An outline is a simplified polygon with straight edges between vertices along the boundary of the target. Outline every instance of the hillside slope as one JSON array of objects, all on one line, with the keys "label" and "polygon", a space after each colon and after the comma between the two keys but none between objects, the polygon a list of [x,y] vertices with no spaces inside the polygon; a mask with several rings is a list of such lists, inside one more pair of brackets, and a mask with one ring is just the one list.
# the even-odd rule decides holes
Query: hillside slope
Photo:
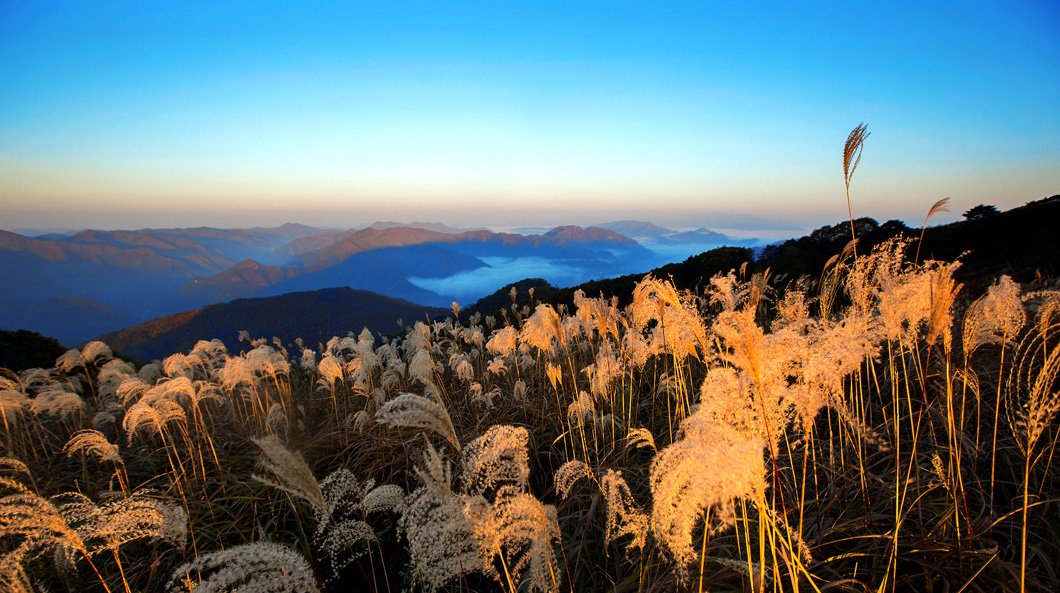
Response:
[{"label": "hillside slope", "polygon": [[[142,322],[145,318],[125,313],[88,298],[69,296],[58,296],[35,300],[23,300],[15,294],[0,295],[0,328],[15,330],[30,330],[50,337],[69,347],[77,347],[98,335]],[[27,326],[27,321],[32,322],[32,326]]]},{"label": "hillside slope", "polygon": [[313,346],[334,336],[342,336],[351,331],[357,332],[366,327],[376,333],[390,334],[397,331],[399,319],[411,324],[426,317],[444,316],[449,310],[426,307],[368,292],[344,288],[335,288],[306,292],[300,292],[265,298],[242,299],[166,316],[100,337],[116,351],[139,361],[146,361],[189,350],[198,340],[219,338],[235,350],[239,331],[245,330],[255,337],[278,337],[287,344],[298,337]]}]

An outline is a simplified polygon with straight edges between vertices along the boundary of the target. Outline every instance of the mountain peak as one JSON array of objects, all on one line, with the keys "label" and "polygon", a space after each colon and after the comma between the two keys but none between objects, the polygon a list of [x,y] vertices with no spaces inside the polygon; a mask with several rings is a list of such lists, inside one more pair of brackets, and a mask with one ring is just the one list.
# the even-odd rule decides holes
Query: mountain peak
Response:
[{"label": "mountain peak", "polygon": [[411,228],[449,234],[459,234],[465,232],[465,229],[458,228],[437,222],[415,222],[405,223],[393,221],[377,221],[366,227],[371,229],[384,230],[395,228]]},{"label": "mountain peak", "polygon": [[261,270],[266,268],[266,266],[256,260],[248,258],[243,260],[239,262],[235,265],[230,268],[232,270],[236,269],[241,270]]},{"label": "mountain peak", "polygon": [[665,227],[649,222],[632,220],[623,220],[597,224],[595,226],[611,230],[628,237],[650,237],[657,238],[673,233],[674,231]]},{"label": "mountain peak", "polygon": [[584,227],[573,225],[557,226],[543,234],[547,237],[564,242],[604,242],[624,244],[636,244],[633,240],[609,229],[594,226]]}]

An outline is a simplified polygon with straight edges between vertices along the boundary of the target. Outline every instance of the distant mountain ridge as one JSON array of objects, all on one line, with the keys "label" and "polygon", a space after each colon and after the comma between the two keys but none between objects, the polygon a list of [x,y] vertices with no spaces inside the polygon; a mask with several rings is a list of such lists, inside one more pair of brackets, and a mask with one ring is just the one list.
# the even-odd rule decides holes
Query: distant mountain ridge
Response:
[{"label": "distant mountain ridge", "polygon": [[61,240],[29,238],[6,231],[0,230],[0,251],[13,256],[34,257],[45,263],[79,261],[90,264],[109,265],[117,268],[163,270],[186,275],[194,273],[197,266],[199,271],[216,269],[169,257],[146,245],[125,244],[121,246],[95,239],[98,235],[91,231],[86,231]]},{"label": "distant mountain ridge", "polygon": [[377,221],[365,227],[380,230],[384,230],[392,228],[413,228],[451,234],[457,234],[472,230],[489,230],[481,227],[472,229],[453,227],[442,223],[432,222],[414,222],[406,223],[395,221]]},{"label": "distant mountain ridge", "polygon": [[[558,263],[563,269],[603,275],[621,272],[637,261],[649,261],[653,255],[629,238],[603,228],[557,227],[535,236],[456,228],[439,223],[422,222],[406,224],[380,220],[369,227],[342,231],[292,224],[269,228],[226,229],[210,227],[85,230],[38,239],[0,230],[0,274],[18,281],[18,290],[9,295],[8,315],[0,315],[0,327],[44,331],[72,345],[95,334],[175,312],[243,297],[266,296],[338,286],[369,290],[430,305],[443,305],[465,297],[446,293],[441,279],[527,258]],[[58,329],[49,317],[64,318],[69,324]],[[425,288],[409,280],[422,279],[441,291]]]},{"label": "distant mountain ridge", "polygon": [[[345,232],[335,236],[331,242],[321,247],[315,247],[317,241],[312,238],[294,241],[286,248],[296,261],[309,268],[316,269],[341,262],[356,253],[390,247],[402,247],[426,243],[491,243],[510,246],[521,245],[533,248],[544,246],[564,246],[576,244],[611,243],[630,246],[637,244],[633,240],[610,230],[597,227],[584,228],[571,225],[554,228],[542,235],[525,235],[478,230],[449,233],[409,227],[368,228]],[[303,249],[310,245],[314,245],[313,249]]]},{"label": "distant mountain ridge", "polygon": [[650,237],[657,238],[677,232],[670,229],[650,222],[631,220],[624,220],[601,223],[594,226],[605,228],[616,232],[631,238],[640,237]]},{"label": "distant mountain ridge", "polygon": [[605,266],[614,261],[616,249],[626,255],[646,259],[648,252],[635,241],[608,229],[570,225],[553,228],[543,235],[524,235],[477,230],[452,233],[409,227],[364,228],[321,237],[309,236],[293,241],[283,248],[292,254],[295,265],[286,267],[263,266],[242,262],[238,270],[230,269],[215,275],[195,279],[182,288],[182,293],[206,301],[216,301],[237,296],[265,296],[326,286],[346,285],[427,304],[447,304],[452,297],[428,291],[409,282],[409,278],[440,278],[488,266],[483,257],[516,258],[534,256],[591,262]]},{"label": "distant mountain ridge", "polygon": [[217,274],[202,278],[195,278],[181,288],[181,294],[197,300],[226,300],[243,296],[249,291],[259,291],[299,275],[300,270],[294,267],[266,265],[252,259],[247,259]]},{"label": "distant mountain ridge", "polygon": [[703,227],[691,231],[677,232],[665,237],[666,240],[672,242],[695,242],[725,244],[730,246],[747,244],[756,242],[756,239],[738,239]]},{"label": "distant mountain ridge", "polygon": [[[221,229],[206,227],[179,229],[145,229],[129,231],[107,231],[89,230],[48,238],[32,238],[0,230],[0,275],[18,280],[18,290],[9,292],[7,313],[0,316],[0,327],[37,330],[54,335],[70,345],[93,335],[188,307],[190,302],[181,292],[181,287],[196,278],[217,274],[233,267],[248,254],[267,261],[278,247],[308,234],[321,234],[324,230],[295,224],[288,224],[273,228]],[[54,334],[56,317],[67,322]]]},{"label": "distant mountain ridge", "polygon": [[612,243],[622,245],[637,245],[636,241],[612,230],[597,226],[583,227],[572,225],[554,227],[541,236],[568,243]]},{"label": "distant mountain ridge", "polygon": [[[195,340],[227,333],[227,342],[242,328],[256,335],[323,340],[365,327],[390,334],[396,319],[410,320],[446,314],[447,309],[430,307],[349,288],[298,291],[299,283],[329,282],[361,270],[374,278],[382,290],[409,290],[407,278],[389,271],[427,269],[443,274],[486,264],[473,253],[483,242],[455,241],[447,243],[424,243],[357,252],[339,265],[285,278],[265,289],[285,292],[274,296],[237,300],[171,315],[104,337],[126,346],[131,354],[142,359],[154,353],[171,353],[190,346]],[[1004,272],[1021,282],[1060,277],[1060,250],[1055,249],[1055,229],[1060,218],[1060,196],[1054,196],[994,215],[927,228],[920,258],[962,259],[957,279],[978,290]],[[509,286],[515,286],[520,303],[525,303],[531,287],[535,288],[535,298],[556,304],[571,303],[574,290],[628,300],[634,285],[649,271],[659,277],[672,278],[679,288],[702,289],[714,274],[747,265],[747,274],[771,268],[774,278],[788,281],[801,275],[816,277],[827,259],[841,250],[849,240],[850,222],[843,221],[834,225],[821,227],[807,235],[763,248],[759,253],[743,247],[723,247],[706,251],[680,262],[657,267],[645,266],[644,272],[612,276],[557,290],[543,279],[521,280],[483,297],[478,303],[464,307],[464,311],[490,313],[510,303]],[[571,238],[589,245],[638,246],[634,241],[615,239],[610,233],[576,227],[557,227],[536,238],[498,234],[497,245],[533,245],[540,249],[558,248],[557,243]],[[880,223],[866,217],[854,220],[860,251],[901,233],[915,240],[920,233],[897,220]],[[90,300],[58,298],[43,306],[54,318],[118,315],[122,314]],[[229,270],[232,275],[270,275],[277,271],[256,261],[244,261]],[[13,306],[9,295],[0,307]],[[148,346],[163,336],[160,346]]]},{"label": "distant mountain ridge", "polygon": [[679,231],[671,229],[649,222],[630,220],[623,220],[605,223],[601,223],[596,226],[612,230],[625,236],[637,239],[645,239],[649,241],[649,246],[656,243],[663,244],[683,244],[687,243],[707,245],[728,246],[750,246],[760,243],[756,238],[737,238],[703,227],[690,231]]}]

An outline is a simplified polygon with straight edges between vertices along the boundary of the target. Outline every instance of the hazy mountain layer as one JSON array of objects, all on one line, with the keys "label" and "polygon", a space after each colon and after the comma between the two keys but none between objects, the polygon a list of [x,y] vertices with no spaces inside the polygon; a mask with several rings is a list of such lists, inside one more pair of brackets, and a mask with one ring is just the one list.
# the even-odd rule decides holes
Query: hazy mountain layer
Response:
[{"label": "hazy mountain layer", "polygon": [[282,248],[293,256],[295,265],[282,268],[254,265],[250,261],[216,275],[194,280],[183,288],[182,293],[201,302],[214,302],[237,296],[273,295],[291,291],[343,286],[372,291],[425,304],[445,305],[454,300],[473,300],[495,289],[502,282],[491,284],[490,276],[484,276],[482,284],[471,289],[448,290],[446,279],[490,267],[489,258],[502,258],[508,265],[531,258],[563,263],[572,281],[625,272],[655,263],[654,255],[634,241],[607,229],[559,226],[542,235],[530,236],[486,231],[442,232],[421,228],[400,227],[368,228],[321,236],[311,236],[293,241]]},{"label": "hazy mountain layer", "polygon": [[0,297],[0,327],[15,329],[25,328],[28,321],[32,323],[32,330],[54,338],[67,345],[83,343],[101,334],[140,322],[144,318],[120,311],[84,297],[59,296],[36,300],[20,300],[16,297],[5,295]]},{"label": "hazy mountain layer", "polygon": [[[32,238],[0,231],[0,272],[17,282],[18,290],[8,296],[14,303],[0,319],[0,328],[39,330],[72,346],[91,336],[171,313],[235,299],[343,286],[375,292],[428,305],[444,306],[455,300],[467,304],[505,284],[533,274],[561,286],[648,269],[676,257],[671,253],[651,251],[626,236],[602,227],[559,226],[537,236],[458,229],[435,223],[416,223],[417,229],[383,221],[368,228],[340,232],[293,224],[273,228],[221,229],[211,227],[106,231],[89,230],[46,238]],[[631,223],[647,229],[651,223]]]},{"label": "hazy mountain layer", "polygon": [[[816,277],[828,259],[842,250],[849,240],[850,224],[846,221],[817,229],[808,235],[767,247],[756,257],[751,249],[740,247],[716,248],[688,258],[683,262],[645,269],[641,272],[596,280],[558,290],[541,278],[523,280],[505,286],[464,309],[468,312],[492,313],[511,304],[509,289],[515,286],[518,303],[529,303],[530,288],[535,288],[534,299],[548,302],[571,304],[574,290],[582,290],[589,296],[616,296],[623,300],[628,299],[633,285],[649,272],[657,277],[671,279],[678,287],[701,291],[712,276],[747,265],[746,273],[759,272],[769,269],[786,271],[783,277],[774,276],[774,282],[784,284],[800,276]],[[957,277],[978,292],[1000,274],[1009,274],[1023,282],[1033,281],[1037,276],[1054,277],[1060,272],[1060,252],[1054,248],[1054,231],[1060,216],[1060,195],[991,216],[957,222],[927,229],[919,257],[949,259],[961,256],[966,265],[957,270]],[[480,242],[458,242],[441,246],[432,244],[377,250],[352,256],[346,263],[351,269],[364,268],[381,279],[386,277],[385,269],[414,269],[414,261],[424,269],[451,271],[479,261],[460,250],[472,252],[482,247]],[[919,230],[910,228],[899,221],[880,223],[868,218],[855,220],[860,249],[866,251],[887,238],[902,234],[910,238],[909,260],[915,257]],[[359,322],[350,319],[336,334],[358,330]],[[390,284],[382,288],[391,291],[409,290],[407,285]],[[381,264],[375,268],[366,268],[373,257]],[[235,311],[238,304],[255,301],[236,301],[228,311]],[[446,314],[444,309],[434,309],[434,315]],[[284,282],[271,289],[283,290]],[[565,231],[557,229],[554,235],[563,235]],[[508,254],[518,249],[510,244]],[[300,277],[285,282],[297,282]]]}]

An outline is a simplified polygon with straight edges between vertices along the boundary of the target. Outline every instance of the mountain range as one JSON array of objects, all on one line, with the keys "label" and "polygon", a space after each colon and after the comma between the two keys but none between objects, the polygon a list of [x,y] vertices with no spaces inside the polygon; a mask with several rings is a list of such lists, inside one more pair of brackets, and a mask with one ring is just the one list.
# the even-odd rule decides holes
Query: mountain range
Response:
[{"label": "mountain range", "polygon": [[[430,306],[447,306],[453,299],[467,304],[506,282],[520,278],[520,269],[532,270],[558,286],[623,274],[665,263],[673,254],[653,250],[606,226],[559,226],[540,234],[527,235],[455,228],[439,223],[401,223],[381,221],[363,228],[340,230],[289,224],[271,228],[221,229],[211,227],[104,231],[94,230],[30,237],[0,230],[0,273],[13,280],[12,289],[0,298],[0,328],[29,329],[53,336],[72,346],[107,332],[171,313],[241,298],[260,297],[346,286]],[[687,242],[689,253],[701,247],[702,233],[690,237],[648,223],[627,222],[630,229],[651,228],[660,236]],[[711,240],[726,241],[725,235],[711,235]]]},{"label": "mountain range", "polygon": [[[295,275],[270,277],[259,292],[286,291],[275,296],[247,298],[192,309],[104,335],[102,339],[124,354],[143,361],[190,348],[198,339],[223,338],[231,347],[242,329],[254,336],[279,337],[287,343],[299,336],[311,344],[366,327],[384,335],[398,331],[397,319],[409,322],[449,315],[448,309],[417,304],[366,291],[339,288],[287,291],[297,280],[309,284],[327,281],[326,275],[347,263],[354,266],[370,263],[362,257],[372,254],[384,267],[415,269],[414,263],[449,271],[482,261],[461,252],[474,237],[502,244],[533,245],[548,251],[570,241],[579,248],[596,243],[633,247],[636,241],[612,237],[609,229],[588,230],[575,227],[558,227],[532,240],[524,236],[467,235],[464,230],[440,241],[366,249],[352,254],[343,263]],[[1002,274],[1009,274],[1022,283],[1060,277],[1060,252],[1054,248],[1054,231],[1060,218],[1060,195],[1004,212],[928,228],[924,233],[923,244],[918,244],[919,229],[913,229],[898,221],[877,222],[868,218],[855,219],[859,250],[866,250],[886,239],[902,233],[912,239],[909,258],[919,246],[921,258],[962,259],[956,277],[976,294]],[[476,303],[464,306],[464,314],[493,314],[511,304],[510,292],[514,287],[519,304],[529,304],[530,289],[535,301],[572,305],[574,291],[581,290],[591,296],[616,296],[624,303],[645,272],[670,279],[680,288],[701,290],[713,275],[746,265],[746,274],[771,269],[777,286],[800,276],[816,277],[828,259],[843,249],[850,237],[850,222],[846,221],[816,229],[807,235],[755,250],[744,247],[723,247],[704,251],[681,261],[622,275],[602,277],[561,289],[542,278],[522,279],[486,293]],[[41,332],[56,336],[56,327],[69,322],[82,310],[97,325],[106,322],[129,324],[120,312],[74,298],[44,299],[35,315],[49,315],[54,322]],[[229,269],[225,273],[254,275],[264,270],[287,269],[246,260]],[[357,231],[347,234],[361,241],[379,235]],[[0,312],[12,312],[10,301],[0,297]],[[403,226],[403,237],[437,237],[408,232]],[[369,273],[387,277],[381,269],[369,269]],[[445,263],[447,257],[469,257]],[[408,285],[383,288],[408,290]]]}]

